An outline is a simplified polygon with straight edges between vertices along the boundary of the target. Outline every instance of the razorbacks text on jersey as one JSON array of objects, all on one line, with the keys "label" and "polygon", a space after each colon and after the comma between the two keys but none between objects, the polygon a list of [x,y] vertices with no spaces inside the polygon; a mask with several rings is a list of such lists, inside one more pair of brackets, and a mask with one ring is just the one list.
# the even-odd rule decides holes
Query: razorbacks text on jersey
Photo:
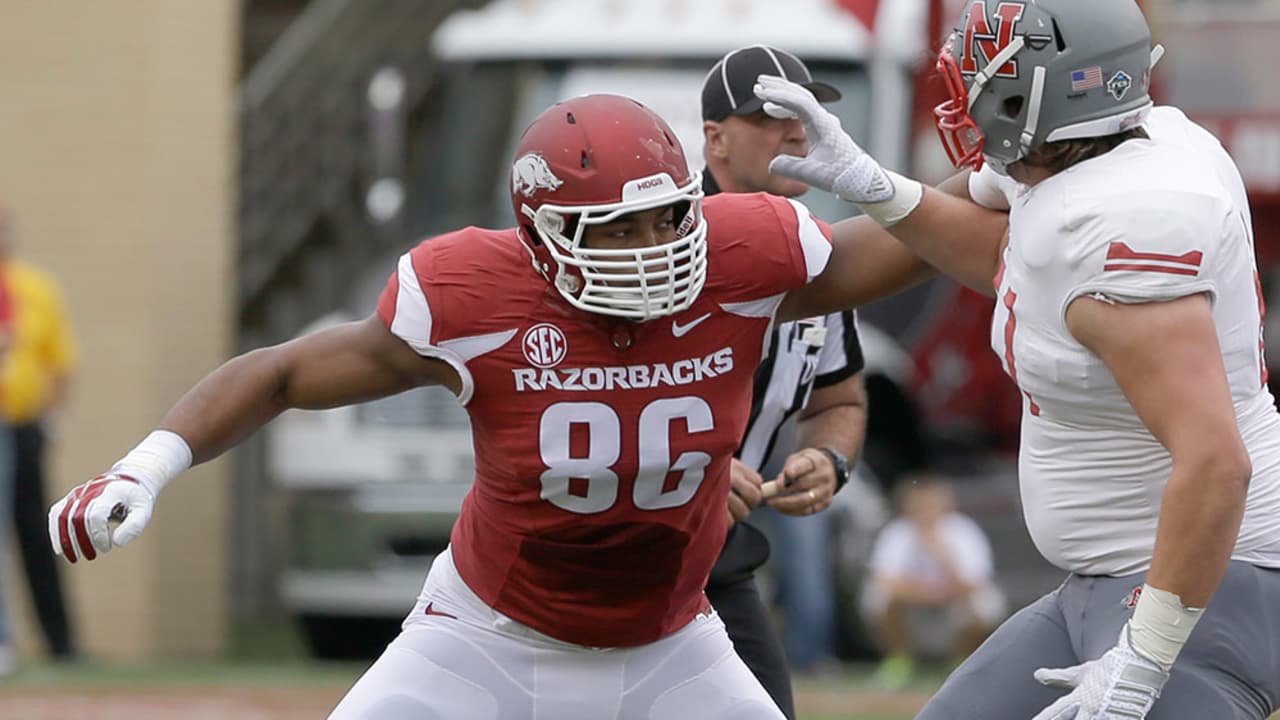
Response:
[{"label": "razorbacks text on jersey", "polygon": [[729,465],[748,418],[753,378],[775,310],[788,291],[802,286],[823,269],[830,254],[830,230],[798,203],[758,193],[705,199],[709,265],[706,285],[692,308],[641,324],[572,309],[534,270],[514,230],[466,229],[428,240],[402,257],[379,302],[379,314],[393,332],[422,355],[446,359],[463,378],[461,400],[470,414],[476,459],[476,483],[466,498],[451,539],[454,562],[469,588],[498,611],[555,639],[587,646],[628,646],[649,643],[679,629],[707,608],[702,589],[725,536]]},{"label": "razorbacks text on jersey", "polygon": [[1026,523],[1038,548],[1052,563],[1075,573],[1115,575],[1144,571],[1151,561],[1162,495],[1173,463],[1169,454],[1141,422],[1103,361],[1073,338],[1064,321],[1069,303],[1084,295],[1119,303],[1159,302],[1197,293],[1208,294],[1242,437],[1252,460],[1253,474],[1234,558],[1263,566],[1280,568],[1280,418],[1268,389],[1261,343],[1263,307],[1255,262],[1251,220],[1244,186],[1233,162],[1214,137],[1173,108],[1155,108],[1145,124],[1150,140],[1130,140],[1100,157],[1085,161],[1032,187],[1010,188],[1010,238],[996,282],[997,299],[991,332],[992,347],[1024,396],[1019,471]]}]

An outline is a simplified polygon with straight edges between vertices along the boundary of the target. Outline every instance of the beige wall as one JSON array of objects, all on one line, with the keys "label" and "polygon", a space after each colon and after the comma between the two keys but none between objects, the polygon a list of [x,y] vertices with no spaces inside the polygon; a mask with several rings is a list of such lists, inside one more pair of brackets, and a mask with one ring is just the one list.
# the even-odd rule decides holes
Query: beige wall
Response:
[{"label": "beige wall", "polygon": [[[235,228],[236,92],[240,4],[234,0],[113,0],[93,3],[80,0],[0,1],[0,203],[13,211],[19,253],[49,268],[62,282],[81,345],[82,363],[69,410],[51,454],[50,499],[106,467],[145,434],[183,390],[225,357],[232,340]],[[225,647],[228,609],[228,464],[218,462],[193,471],[166,489],[148,531],[133,545],[91,563],[64,566],[74,620],[86,652],[107,659],[211,655]],[[24,649],[34,649],[29,612],[19,617]],[[9,595],[22,576],[10,573]]]}]

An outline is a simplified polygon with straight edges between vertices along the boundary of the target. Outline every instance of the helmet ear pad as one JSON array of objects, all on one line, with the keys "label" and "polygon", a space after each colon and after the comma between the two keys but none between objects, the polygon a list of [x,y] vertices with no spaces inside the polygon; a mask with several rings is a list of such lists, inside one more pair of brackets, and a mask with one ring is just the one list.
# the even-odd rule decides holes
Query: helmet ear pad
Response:
[{"label": "helmet ear pad", "polygon": [[1001,118],[1010,122],[1019,122],[1023,120],[1021,116],[1026,106],[1026,98],[1022,95],[1013,95],[1003,99],[996,114]]}]

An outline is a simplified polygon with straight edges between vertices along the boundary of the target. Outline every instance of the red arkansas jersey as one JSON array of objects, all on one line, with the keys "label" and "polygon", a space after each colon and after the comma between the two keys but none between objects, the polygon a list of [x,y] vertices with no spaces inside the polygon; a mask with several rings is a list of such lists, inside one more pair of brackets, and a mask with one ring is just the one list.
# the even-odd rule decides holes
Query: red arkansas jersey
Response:
[{"label": "red arkansas jersey", "polygon": [[726,535],[729,464],[748,420],[753,379],[777,307],[787,292],[804,285],[824,268],[830,254],[830,230],[797,202],[761,194],[714,196],[703,203],[708,227],[708,277],[698,300],[686,311],[640,324],[572,309],[534,268],[514,229],[497,231],[469,228],[428,240],[402,257],[380,300],[378,312],[391,331],[421,354],[449,361],[463,379],[460,400],[471,415],[477,478],[451,534],[453,558],[464,581],[488,604],[513,619],[560,640],[587,646],[631,646],[652,642],[684,626],[708,606],[702,590]]}]

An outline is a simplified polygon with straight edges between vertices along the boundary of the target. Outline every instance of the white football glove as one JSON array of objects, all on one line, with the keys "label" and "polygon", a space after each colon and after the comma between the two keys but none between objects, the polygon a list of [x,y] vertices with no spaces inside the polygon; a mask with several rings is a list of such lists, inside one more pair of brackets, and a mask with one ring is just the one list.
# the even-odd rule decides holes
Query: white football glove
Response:
[{"label": "white football glove", "polygon": [[920,183],[887,171],[844,132],[838,118],[823,107],[809,90],[791,81],[772,75],[760,75],[754,88],[755,94],[765,102],[763,110],[775,118],[798,118],[804,123],[809,143],[809,151],[806,157],[779,155],[770,162],[770,172],[802,181],[809,185],[834,194],[841,199],[855,204],[885,227],[904,219],[919,203],[924,192]]},{"label": "white football glove", "polygon": [[1170,674],[1153,661],[1137,653],[1132,647],[1126,622],[1116,646],[1099,658],[1073,667],[1058,669],[1041,668],[1034,672],[1035,679],[1047,686],[1071,690],[1068,694],[1041,711],[1032,720],[1140,720],[1146,717]]},{"label": "white football glove", "polygon": [[[49,533],[54,552],[74,563],[80,558],[91,560],[117,546],[124,546],[139,536],[149,521],[154,507],[156,491],[132,476],[110,471],[76,487],[50,509],[48,517]],[[119,525],[112,532],[109,521],[119,521]]]}]

